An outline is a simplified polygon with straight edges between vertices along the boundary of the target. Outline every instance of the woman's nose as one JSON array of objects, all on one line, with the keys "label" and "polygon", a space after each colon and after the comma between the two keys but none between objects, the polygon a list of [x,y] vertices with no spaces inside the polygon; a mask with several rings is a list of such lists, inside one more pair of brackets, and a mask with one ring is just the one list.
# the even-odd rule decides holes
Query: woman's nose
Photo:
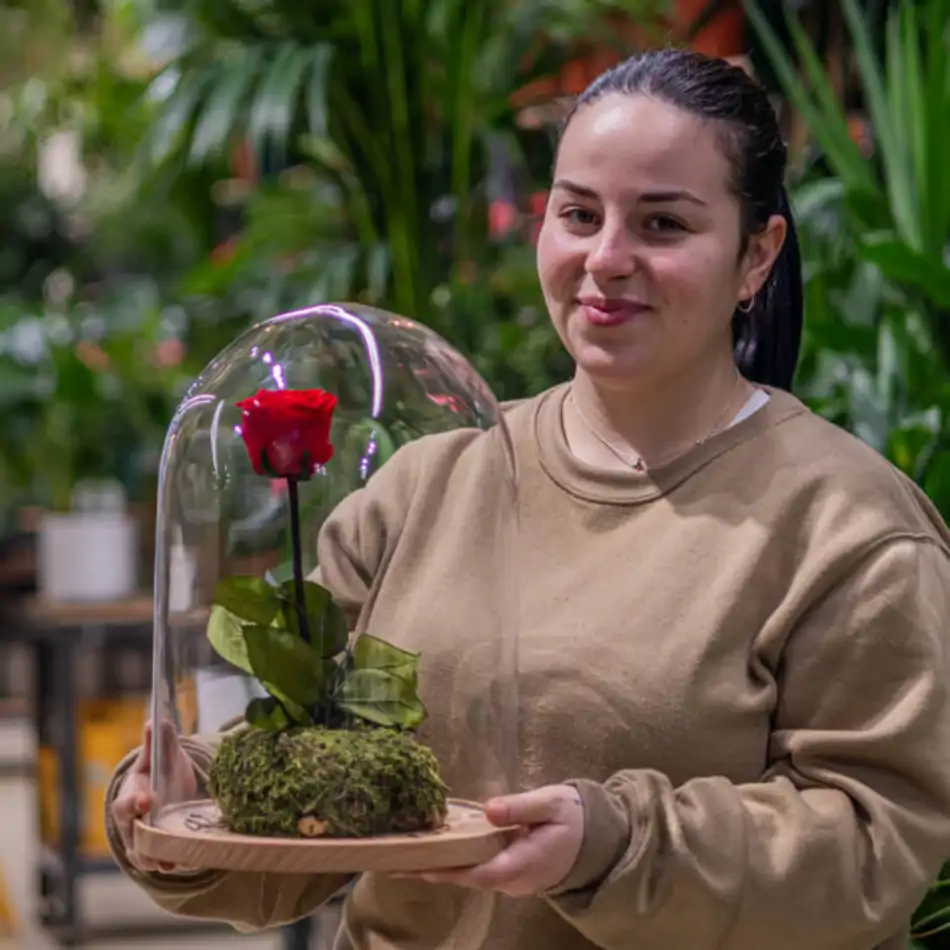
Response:
[{"label": "woman's nose", "polygon": [[606,281],[629,277],[636,269],[635,256],[636,252],[633,237],[626,228],[617,226],[609,228],[603,228],[593,237],[586,262],[586,269],[595,280]]}]

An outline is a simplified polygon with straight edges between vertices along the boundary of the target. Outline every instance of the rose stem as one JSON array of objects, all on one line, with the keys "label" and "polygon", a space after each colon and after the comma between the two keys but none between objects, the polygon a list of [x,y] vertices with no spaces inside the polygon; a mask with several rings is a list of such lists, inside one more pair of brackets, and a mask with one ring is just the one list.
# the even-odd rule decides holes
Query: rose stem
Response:
[{"label": "rose stem", "polygon": [[299,617],[300,631],[304,642],[311,643],[306,613],[300,530],[298,486],[296,479],[291,477],[287,479],[290,508],[293,566],[296,605]]}]

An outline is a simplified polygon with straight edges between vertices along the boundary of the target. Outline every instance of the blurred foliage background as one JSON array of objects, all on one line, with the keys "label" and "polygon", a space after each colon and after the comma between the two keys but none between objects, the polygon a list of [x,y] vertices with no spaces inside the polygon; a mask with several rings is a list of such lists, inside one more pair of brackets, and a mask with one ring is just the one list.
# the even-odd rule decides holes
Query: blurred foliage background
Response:
[{"label": "blurred foliage background", "polygon": [[0,400],[8,422],[0,431],[0,494],[10,511],[22,500],[62,508],[76,480],[119,473],[133,498],[147,494],[168,419],[187,380],[242,327],[278,311],[332,298],[374,302],[431,324],[470,357],[503,398],[530,394],[566,377],[571,368],[545,318],[534,274],[533,233],[545,196],[565,70],[579,59],[627,54],[639,44],[688,40],[736,5],[745,9],[742,49],[774,93],[796,155],[790,185],[801,225],[807,282],[807,335],[797,390],[818,410],[859,434],[923,484],[945,514],[950,514],[948,420],[950,179],[943,166],[950,127],[949,0],[680,3],[646,0],[327,0],[316,6],[282,0],[8,0],[0,10]]},{"label": "blurred foliage background", "polygon": [[[553,156],[555,123],[571,94],[596,70],[639,46],[739,32],[727,38],[773,92],[794,155],[789,184],[800,226],[806,281],[806,336],[796,391],[816,409],[873,445],[923,486],[945,517],[950,518],[950,121],[950,0],[320,0],[8,0],[0,6],[0,466],[3,529],[11,530],[20,504],[65,510],[78,480],[119,477],[133,500],[149,502],[165,429],[186,382],[241,329],[278,311],[328,300],[361,300],[410,315],[436,328],[472,360],[502,398],[528,395],[567,377],[571,367],[545,317],[535,276],[533,242]],[[919,946],[944,947],[950,880],[938,883],[914,919]]]},{"label": "blurred foliage background", "polygon": [[375,302],[432,324],[469,355],[504,396],[538,389],[568,371],[539,307],[526,203],[542,184],[552,157],[550,127],[530,121],[512,93],[561,67],[582,43],[617,44],[608,19],[612,14],[649,22],[664,7],[655,0],[472,0],[343,0],[305,6],[290,0],[23,0],[0,7],[0,117],[0,403],[9,422],[0,432],[0,491],[8,517],[23,501],[63,510],[77,481],[120,475],[132,499],[148,497],[166,424],[188,380],[244,326],[281,310],[336,298]]}]

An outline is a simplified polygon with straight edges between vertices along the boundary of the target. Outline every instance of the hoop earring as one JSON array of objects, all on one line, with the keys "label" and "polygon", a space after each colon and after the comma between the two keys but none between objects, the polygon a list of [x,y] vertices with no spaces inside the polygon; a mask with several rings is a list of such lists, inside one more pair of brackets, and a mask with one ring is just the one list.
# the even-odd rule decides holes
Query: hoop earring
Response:
[{"label": "hoop earring", "polygon": [[750,313],[754,307],[755,299],[755,293],[746,301],[738,302],[736,309],[740,312],[746,314]]}]

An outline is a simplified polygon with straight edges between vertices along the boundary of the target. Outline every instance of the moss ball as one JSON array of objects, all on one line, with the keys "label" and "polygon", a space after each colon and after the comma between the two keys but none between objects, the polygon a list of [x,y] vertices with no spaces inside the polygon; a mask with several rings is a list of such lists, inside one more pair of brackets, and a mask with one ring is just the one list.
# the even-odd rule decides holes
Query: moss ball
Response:
[{"label": "moss ball", "polygon": [[447,813],[446,788],[440,777],[435,755],[407,733],[381,728],[350,731],[299,726],[279,733],[247,726],[224,735],[210,767],[209,791],[219,807],[225,826],[235,833],[271,837],[317,837],[354,838],[434,830],[443,824]]}]

